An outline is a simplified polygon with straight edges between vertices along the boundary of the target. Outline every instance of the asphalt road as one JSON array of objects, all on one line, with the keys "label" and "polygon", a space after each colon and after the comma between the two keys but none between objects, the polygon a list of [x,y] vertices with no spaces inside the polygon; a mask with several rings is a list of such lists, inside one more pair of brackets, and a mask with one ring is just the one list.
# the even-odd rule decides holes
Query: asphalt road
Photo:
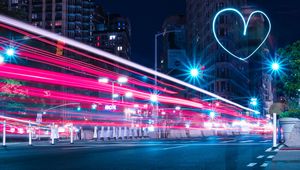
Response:
[{"label": "asphalt road", "polygon": [[164,169],[175,170],[233,170],[256,169],[266,169],[275,153],[269,149],[271,146],[271,138],[259,136],[248,136],[222,137],[216,137],[198,138],[179,140],[161,140],[157,141],[147,140],[133,141],[101,142],[90,141],[84,142],[78,142],[74,144],[63,143],[59,143],[55,145],[50,145],[46,142],[34,143],[34,146],[27,146],[23,143],[8,144],[6,148],[0,148],[0,169],[3,170],[43,170],[47,169],[56,170],[81,169],[114,170],[160,170]]}]

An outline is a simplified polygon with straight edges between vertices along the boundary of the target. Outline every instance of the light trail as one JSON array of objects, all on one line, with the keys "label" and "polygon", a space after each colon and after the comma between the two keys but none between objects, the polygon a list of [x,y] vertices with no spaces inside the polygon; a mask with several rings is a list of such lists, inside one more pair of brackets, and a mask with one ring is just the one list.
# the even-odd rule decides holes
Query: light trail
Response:
[{"label": "light trail", "polygon": [[[110,71],[95,67],[95,66],[88,64],[86,64],[83,62],[68,58],[60,56],[60,57],[53,58],[55,57],[47,57],[47,54],[43,54],[39,55],[26,52],[23,51],[23,47],[19,47],[17,53],[18,57],[21,57],[25,59],[34,61],[42,63],[64,69],[80,73],[83,71],[91,76],[95,77],[95,81],[96,80],[100,77],[106,77],[113,80],[116,80],[120,75]],[[140,86],[154,89],[154,86],[152,85],[147,84],[134,79],[135,78],[130,78],[129,82],[127,83],[131,83]],[[165,88],[158,87],[158,91],[159,90],[163,92],[173,94],[177,94],[177,92],[172,91],[164,89]],[[0,47],[0,50],[5,50],[4,48]]]},{"label": "light trail", "polygon": [[33,121],[24,120],[16,118],[9,117],[0,115],[0,119],[12,121],[23,123],[35,125],[38,125],[38,123],[36,123]]},{"label": "light trail", "polygon": [[98,49],[76,41],[56,34],[30,25],[2,15],[0,15],[0,21],[8,25],[18,28],[20,28],[27,31],[35,34],[44,36],[50,39],[70,45],[79,49],[88,51],[97,55],[99,55],[111,60],[118,62],[139,70],[165,79],[176,83],[195,90],[220,100],[226,103],[228,103],[243,109],[249,111],[256,113],[260,113],[259,112],[243,106],[237,103],[231,101],[215,94],[195,86],[177,79],[172,77],[153,70],[151,69],[130,61],[104,51]]},{"label": "light trail", "polygon": [[[107,92],[111,92],[111,86],[106,84],[101,86],[103,87],[100,90],[97,82],[89,80],[88,78],[73,76],[43,70],[35,69],[21,66],[6,64],[2,66],[1,65],[0,70],[1,76],[5,77],[18,79],[30,81],[34,81],[53,84],[57,84],[65,86],[70,86],[75,87],[95,90],[96,91],[103,90]],[[182,104],[187,106],[199,108],[203,108],[203,104],[183,99],[178,98],[163,96],[159,96],[159,102],[163,102],[177,104]],[[151,94],[143,92],[128,88],[126,88],[119,86],[114,87],[116,91],[123,95],[128,91],[132,92],[136,98],[144,99],[145,100],[149,100]],[[110,88],[103,88],[105,86]]]},{"label": "light trail", "polygon": [[[123,70],[134,73],[135,74],[143,76],[147,76],[145,75],[140,73],[129,69],[125,67],[123,67],[117,64],[115,64],[111,62],[97,58],[82,52],[77,51],[71,48],[65,47],[64,45],[63,49],[77,54],[83,56],[84,56],[91,59],[102,62]],[[0,24],[1,27],[9,29],[16,32],[20,33],[29,37],[37,37],[33,35],[21,30],[11,27],[6,25]],[[166,83],[162,81],[158,80],[159,83],[179,90],[186,90],[183,88],[181,88],[177,86],[171,85],[173,84]],[[38,37],[39,38],[35,38],[40,41],[48,44],[54,46],[56,46],[56,44],[52,42],[42,38]],[[154,81],[154,78],[150,77],[148,78]]]}]

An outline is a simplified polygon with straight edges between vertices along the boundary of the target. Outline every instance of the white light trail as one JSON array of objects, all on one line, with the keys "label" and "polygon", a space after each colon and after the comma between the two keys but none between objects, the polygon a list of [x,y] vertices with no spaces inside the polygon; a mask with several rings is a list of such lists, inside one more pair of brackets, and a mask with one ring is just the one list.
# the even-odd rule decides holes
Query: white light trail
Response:
[{"label": "white light trail", "polygon": [[8,17],[3,15],[0,15],[0,22],[32,33],[60,42],[64,42],[66,44],[70,45],[79,49],[85,50],[95,54],[95,55],[99,55],[111,60],[118,62],[131,67],[139,70],[165,79],[176,83],[192,89],[210,96],[227,103],[252,112],[259,113],[259,112],[243,106],[237,103],[231,101],[227,99],[210,92],[185,82],[162,73],[156,71],[147,67],[141,65],[127,60],[110,53],[101,50],[85,44],[59,35],[51,32],[17,20]]},{"label": "white light trail", "polygon": [[39,124],[31,121],[29,121],[16,118],[9,117],[5,116],[0,116],[1,119],[13,121],[24,123],[28,124],[30,124],[28,123],[37,125]]}]

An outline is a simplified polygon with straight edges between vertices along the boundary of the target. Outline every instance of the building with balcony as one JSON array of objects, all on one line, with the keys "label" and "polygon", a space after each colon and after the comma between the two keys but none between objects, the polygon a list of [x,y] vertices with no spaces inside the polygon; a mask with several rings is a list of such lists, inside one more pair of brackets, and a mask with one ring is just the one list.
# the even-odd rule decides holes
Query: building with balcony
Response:
[{"label": "building with balcony", "polygon": [[28,18],[29,22],[36,26],[46,29],[59,34],[76,40],[84,43],[91,44],[93,37],[92,33],[94,28],[93,23],[94,0],[28,0]]}]

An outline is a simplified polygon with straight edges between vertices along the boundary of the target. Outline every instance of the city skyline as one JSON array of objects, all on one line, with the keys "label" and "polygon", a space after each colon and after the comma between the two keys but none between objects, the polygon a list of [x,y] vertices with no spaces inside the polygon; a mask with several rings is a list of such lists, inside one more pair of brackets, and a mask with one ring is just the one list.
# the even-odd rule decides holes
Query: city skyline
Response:
[{"label": "city skyline", "polygon": [[[103,1],[100,0],[95,2],[97,2],[103,5],[105,10],[112,13],[119,13],[129,18],[132,23],[132,60],[152,68],[154,66],[148,63],[153,63],[154,55],[154,34],[162,31],[162,26],[164,19],[170,16],[180,14],[186,14],[185,0],[180,0],[172,2],[172,6],[169,6],[170,2],[164,1],[159,6],[155,5],[159,1],[147,1],[142,3],[136,0],[132,0],[124,2],[115,0],[116,1]],[[298,31],[300,28],[300,23],[295,22],[299,16],[298,10],[299,11],[300,2],[291,0],[283,2],[279,0],[273,0],[270,6],[268,1],[252,0],[248,0],[248,5],[253,5],[259,10],[265,11],[269,16],[273,26],[271,34],[276,38],[273,40],[275,44],[274,49],[282,48],[291,43],[295,42],[300,35]],[[138,10],[132,10],[136,7],[132,4],[140,4]],[[152,22],[145,21],[139,16],[143,16]],[[150,8],[143,9],[142,6],[146,6]],[[285,29],[282,29],[282,25],[285,25]],[[151,13],[155,10],[155,14]],[[294,34],[290,34],[291,31]],[[139,47],[143,46],[143,48]]]},{"label": "city skyline", "polygon": [[299,169],[300,165],[300,41],[298,17],[300,13],[300,2],[263,1],[259,0],[188,0],[162,1],[138,0],[6,0],[0,2],[0,143],[0,169],[32,170],[37,169],[49,170],[56,169],[71,170],[75,169],[172,170],[232,170]]}]

